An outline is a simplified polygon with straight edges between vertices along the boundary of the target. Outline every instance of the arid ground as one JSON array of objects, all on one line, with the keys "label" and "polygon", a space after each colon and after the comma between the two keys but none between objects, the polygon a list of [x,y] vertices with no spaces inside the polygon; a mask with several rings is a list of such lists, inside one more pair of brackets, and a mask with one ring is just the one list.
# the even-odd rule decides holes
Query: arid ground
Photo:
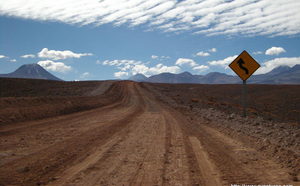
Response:
[{"label": "arid ground", "polygon": [[247,118],[242,117],[241,99],[242,85],[159,84],[141,83],[126,81],[106,81],[62,82],[39,80],[9,79],[0,79],[0,185],[209,185],[252,184],[299,185],[300,129],[300,85],[247,85]]}]

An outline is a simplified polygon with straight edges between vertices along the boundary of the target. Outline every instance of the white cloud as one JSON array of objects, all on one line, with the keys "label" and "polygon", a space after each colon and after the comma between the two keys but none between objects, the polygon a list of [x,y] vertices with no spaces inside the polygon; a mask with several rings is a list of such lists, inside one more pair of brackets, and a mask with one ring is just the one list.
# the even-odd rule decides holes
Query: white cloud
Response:
[{"label": "white cloud", "polygon": [[269,48],[268,50],[266,50],[265,54],[268,55],[278,55],[283,52],[283,53],[287,52],[281,47],[273,47]]},{"label": "white cloud", "polygon": [[168,56],[162,56],[152,55],[151,58],[153,59],[157,59],[162,60],[171,58]]},{"label": "white cloud", "polygon": [[33,54],[26,54],[28,55],[19,56],[22,58],[35,58],[35,55]]},{"label": "white cloud", "polygon": [[255,55],[262,54],[262,51],[258,51],[256,52],[251,53]]},{"label": "white cloud", "polygon": [[157,59],[159,57],[156,55],[152,55],[151,58],[153,59]]},{"label": "white cloud", "polygon": [[4,55],[0,55],[0,59],[8,58],[8,57]]},{"label": "white cloud", "polygon": [[137,74],[138,73],[146,75],[144,76],[149,76],[157,74],[166,72],[175,73],[179,73],[180,71],[180,67],[176,66],[168,66],[161,64],[161,63],[153,67],[151,67],[147,66],[147,63],[143,63],[142,61],[128,60],[115,60],[109,61],[111,60],[106,60],[101,64],[105,65],[114,66],[118,69],[121,71],[119,71],[114,73],[114,76],[118,78],[122,78]]},{"label": "white cloud", "polygon": [[115,72],[114,75],[115,77],[120,78],[124,77],[125,76],[126,77],[130,74],[127,72],[122,71],[118,72]]},{"label": "white cloud", "polygon": [[257,74],[263,74],[269,72],[275,68],[281,66],[287,66],[292,67],[297,64],[300,65],[300,57],[294,57],[290,58],[276,58],[274,59],[263,63],[259,69],[254,73]]},{"label": "white cloud", "polygon": [[203,65],[199,65],[201,66],[197,66],[192,69],[194,70],[198,70],[199,73],[203,72],[211,68],[207,67],[209,66]]},{"label": "white cloud", "polygon": [[299,30],[300,20],[294,20],[300,13],[296,11],[299,9],[300,1],[288,0],[284,2],[280,1],[272,1],[268,0],[256,1],[252,1],[231,1],[227,3],[221,3],[220,6],[215,6],[216,14],[219,14],[217,19],[218,23],[212,27],[202,31],[198,32],[210,35],[222,34],[231,35],[239,33],[245,35],[253,36],[254,35],[268,35],[272,36],[285,35],[292,35],[296,33],[299,33],[300,29]]},{"label": "white cloud", "polygon": [[180,67],[176,66],[166,66],[162,64],[159,64],[154,67],[149,68],[149,74],[152,75],[163,73],[167,73],[165,72],[172,73],[179,73],[180,71]]},{"label": "white cloud", "polygon": [[130,65],[130,66],[135,65],[141,64],[143,62],[139,61],[132,60],[128,60],[124,59],[126,60],[114,60],[112,61],[106,60],[101,64],[106,65],[113,66],[122,67],[122,66],[124,67]]},{"label": "white cloud", "polygon": [[[8,59],[10,58],[4,55],[0,55],[0,59]],[[18,60],[14,59],[11,59],[8,61],[12,62],[16,62]]]},{"label": "white cloud", "polygon": [[283,1],[277,0],[249,0],[245,1],[203,0],[199,1],[195,0],[187,0],[183,1],[171,0],[153,0],[149,1],[139,0],[118,0],[120,1],[104,0],[99,1],[93,0],[88,0],[84,1],[80,0],[62,0],[58,1],[46,0],[34,0],[28,1],[14,0],[4,1],[0,1],[0,15],[25,19],[30,19],[42,21],[53,21],[82,26],[91,24],[97,26],[105,24],[112,24],[116,26],[125,25],[129,27],[135,27],[144,24],[146,29],[151,30],[157,29],[166,32],[176,32],[191,31],[197,34],[214,35],[229,35],[240,34],[248,36],[258,35],[277,36],[281,36],[296,35],[300,33],[300,13],[299,9],[300,5],[300,1],[296,0],[287,0]]},{"label": "white cloud", "polygon": [[85,77],[90,75],[90,73],[88,72],[84,72],[82,75],[82,77]]},{"label": "white cloud", "polygon": [[197,53],[196,56],[209,56],[210,54],[206,52],[201,51]]},{"label": "white cloud", "polygon": [[208,64],[214,66],[220,66],[226,69],[227,69],[229,64],[235,59],[237,58],[237,55],[233,55],[235,56],[231,56],[226,58],[222,60],[214,61],[209,61]]},{"label": "white cloud", "polygon": [[213,53],[217,52],[217,49],[216,48],[213,48],[208,50],[209,52],[213,52]]},{"label": "white cloud", "polygon": [[[115,66],[120,70],[119,72],[115,72],[114,75],[117,78],[124,78],[125,76],[129,76],[129,71],[131,71],[136,74],[137,73],[142,73],[140,71],[142,67],[142,62],[140,61],[130,60],[126,60],[126,59],[124,60],[115,60],[109,61],[111,60],[105,60],[102,64],[104,65]],[[139,66],[140,64],[141,66]]]},{"label": "white cloud", "polygon": [[41,52],[38,53],[38,57],[42,58],[46,58],[56,60],[64,59],[69,58],[79,58],[83,56],[90,56],[93,54],[89,53],[82,53],[84,54],[78,53],[73,53],[73,52],[68,50],[64,51],[48,50],[48,48],[43,48]]},{"label": "white cloud", "polygon": [[149,70],[149,67],[145,66],[147,65],[142,64],[140,65],[136,65],[131,69],[133,70],[131,70],[133,75],[140,74],[142,74],[147,75]]},{"label": "white cloud", "polygon": [[50,70],[56,72],[65,73],[73,69],[72,68],[71,66],[68,66],[61,62],[54,62],[50,60],[45,60],[47,61],[39,61],[38,64],[47,70]]},{"label": "white cloud", "polygon": [[181,66],[185,64],[186,64],[192,67],[195,66],[197,66],[197,64],[194,60],[185,58],[179,58],[176,62],[175,64]]},{"label": "white cloud", "polygon": [[86,72],[82,73],[79,77],[82,79],[85,79],[89,77],[90,77],[94,76],[88,72]]},{"label": "white cloud", "polygon": [[[210,53],[202,51],[198,52],[196,55],[192,55],[195,57],[196,56],[210,56]],[[217,52],[217,49],[215,48],[211,48],[213,49],[208,49],[208,51],[213,53]]]}]

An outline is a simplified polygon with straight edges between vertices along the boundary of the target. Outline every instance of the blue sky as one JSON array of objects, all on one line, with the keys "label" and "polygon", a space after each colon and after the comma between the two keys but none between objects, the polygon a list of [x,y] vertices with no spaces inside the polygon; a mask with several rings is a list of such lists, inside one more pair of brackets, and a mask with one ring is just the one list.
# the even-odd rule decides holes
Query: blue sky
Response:
[{"label": "blue sky", "polygon": [[210,72],[218,72],[230,74],[235,74],[228,66],[244,49],[262,66],[255,74],[265,73],[280,65],[293,66],[300,63],[300,0],[248,0],[187,0],[183,1],[169,0],[153,0],[149,1],[139,0],[64,0],[57,1],[45,0],[32,0],[28,1],[18,0],[0,0],[0,73],[10,73],[23,64],[37,63],[59,78],[69,81],[76,80],[91,80],[126,79],[137,73],[142,73],[147,76],[158,74],[163,72],[180,73],[186,71],[191,73],[204,75]]}]

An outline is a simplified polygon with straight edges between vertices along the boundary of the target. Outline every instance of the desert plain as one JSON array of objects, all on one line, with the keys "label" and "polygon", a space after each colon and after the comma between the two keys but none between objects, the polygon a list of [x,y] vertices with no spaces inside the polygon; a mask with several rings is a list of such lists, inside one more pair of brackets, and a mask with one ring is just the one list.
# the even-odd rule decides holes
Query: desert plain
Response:
[{"label": "desert plain", "polygon": [[233,184],[264,185],[299,185],[300,127],[300,85],[247,85],[247,117],[242,117],[242,85],[161,84],[127,81],[91,81],[73,82],[0,78],[0,185],[210,185],[229,185]]}]

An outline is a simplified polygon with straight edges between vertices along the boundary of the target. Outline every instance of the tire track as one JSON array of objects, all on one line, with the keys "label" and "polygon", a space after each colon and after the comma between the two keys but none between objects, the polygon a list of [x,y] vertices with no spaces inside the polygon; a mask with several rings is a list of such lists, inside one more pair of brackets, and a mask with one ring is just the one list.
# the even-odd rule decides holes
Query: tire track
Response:
[{"label": "tire track", "polygon": [[190,185],[190,178],[189,174],[190,170],[188,162],[188,157],[189,157],[186,151],[186,149],[184,141],[184,136],[181,130],[178,125],[177,121],[166,112],[164,112],[165,119],[167,124],[170,131],[169,135],[168,135],[170,139],[167,140],[168,143],[166,149],[167,147],[168,152],[166,153],[166,157],[165,180],[165,184],[170,185]]},{"label": "tire track", "polygon": [[218,175],[217,175],[215,166],[209,161],[209,159],[208,155],[205,151],[200,142],[196,137],[192,136],[190,137],[189,138],[191,143],[198,162],[198,164],[200,168],[201,174],[203,178],[204,185],[211,186],[209,185],[220,186],[222,185]]}]

